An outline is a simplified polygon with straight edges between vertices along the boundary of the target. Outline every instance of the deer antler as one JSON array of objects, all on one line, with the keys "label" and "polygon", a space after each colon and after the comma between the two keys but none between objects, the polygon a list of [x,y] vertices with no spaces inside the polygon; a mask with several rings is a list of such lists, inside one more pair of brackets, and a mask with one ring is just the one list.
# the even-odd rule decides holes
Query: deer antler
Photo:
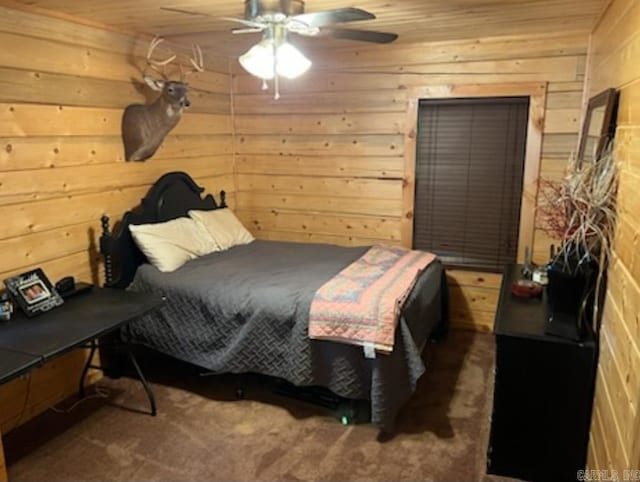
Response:
[{"label": "deer antler", "polygon": [[147,52],[146,59],[148,66],[156,71],[162,75],[162,77],[166,79],[165,69],[167,65],[171,62],[176,59],[176,54],[173,54],[169,57],[164,60],[156,60],[152,59],[153,52],[158,45],[165,40],[157,35],[151,42]]},{"label": "deer antler", "polygon": [[193,44],[193,52],[194,56],[190,58],[190,62],[195,70],[195,71],[202,72],[204,71],[204,64],[202,51],[198,44]]},{"label": "deer antler", "polygon": [[189,62],[191,66],[190,70],[185,73],[182,69],[182,65],[180,63],[181,79],[183,80],[189,75],[195,72],[204,72],[204,63],[202,51],[198,44],[194,44],[192,47],[192,51],[193,55],[189,58]]}]

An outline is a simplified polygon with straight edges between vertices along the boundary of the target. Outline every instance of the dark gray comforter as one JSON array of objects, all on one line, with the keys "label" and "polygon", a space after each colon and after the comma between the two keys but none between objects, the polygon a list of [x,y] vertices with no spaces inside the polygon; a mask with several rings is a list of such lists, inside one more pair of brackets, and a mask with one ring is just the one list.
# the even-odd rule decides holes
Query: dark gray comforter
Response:
[{"label": "dark gray comforter", "polygon": [[263,241],[255,241],[249,244],[194,259],[173,273],[162,273],[150,265],[141,265],[129,290],[161,292],[167,299],[163,307],[131,324],[134,341],[215,372],[254,372],[282,378],[296,385],[319,385],[347,398],[371,400],[372,421],[385,430],[391,430],[396,413],[413,392],[417,381],[425,370],[420,352],[429,335],[442,319],[441,282],[443,270],[439,262],[433,262],[421,276],[406,304],[397,330],[394,351],[389,355],[378,355],[374,360],[365,358],[361,347],[320,340],[310,340],[307,335],[309,308],[316,289],[364,253],[369,248]]}]

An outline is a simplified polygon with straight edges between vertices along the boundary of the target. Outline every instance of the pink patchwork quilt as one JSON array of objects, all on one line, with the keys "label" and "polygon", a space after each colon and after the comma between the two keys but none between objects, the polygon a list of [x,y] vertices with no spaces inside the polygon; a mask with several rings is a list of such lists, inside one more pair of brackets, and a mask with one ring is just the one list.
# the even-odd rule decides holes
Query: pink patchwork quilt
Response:
[{"label": "pink patchwork quilt", "polygon": [[309,320],[309,338],[330,340],[364,346],[369,345],[383,353],[390,353],[393,349],[395,329],[399,319],[401,309],[416,281],[419,274],[435,259],[435,254],[398,247],[384,246],[373,246],[360,258],[347,267],[318,289],[311,304]]}]

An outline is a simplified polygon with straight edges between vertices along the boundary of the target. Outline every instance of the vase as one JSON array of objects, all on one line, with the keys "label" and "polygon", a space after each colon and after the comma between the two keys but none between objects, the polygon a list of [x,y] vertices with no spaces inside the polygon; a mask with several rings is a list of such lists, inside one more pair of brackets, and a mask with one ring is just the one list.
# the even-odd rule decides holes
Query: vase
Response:
[{"label": "vase", "polygon": [[550,263],[547,270],[548,282],[546,289],[546,296],[549,314],[549,318],[546,328],[547,333],[575,340],[581,339],[583,328],[581,320],[591,312],[593,282],[595,280],[593,267],[588,265],[575,269],[569,270],[563,265]]},{"label": "vase", "polygon": [[552,264],[547,271],[548,280],[547,289],[547,300],[549,305],[553,312],[557,312],[577,315],[588,288],[589,276],[587,272],[568,273],[561,269],[555,268]]}]

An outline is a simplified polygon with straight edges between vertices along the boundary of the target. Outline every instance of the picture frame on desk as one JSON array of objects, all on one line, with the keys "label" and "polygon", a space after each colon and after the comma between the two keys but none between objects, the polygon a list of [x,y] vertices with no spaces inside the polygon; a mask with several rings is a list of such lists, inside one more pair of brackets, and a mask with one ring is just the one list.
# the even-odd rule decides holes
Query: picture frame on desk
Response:
[{"label": "picture frame on desk", "polygon": [[64,301],[45,274],[42,269],[38,268],[6,279],[5,278],[4,283],[11,297],[14,301],[21,309],[27,317],[32,317],[50,310],[61,305]]}]

